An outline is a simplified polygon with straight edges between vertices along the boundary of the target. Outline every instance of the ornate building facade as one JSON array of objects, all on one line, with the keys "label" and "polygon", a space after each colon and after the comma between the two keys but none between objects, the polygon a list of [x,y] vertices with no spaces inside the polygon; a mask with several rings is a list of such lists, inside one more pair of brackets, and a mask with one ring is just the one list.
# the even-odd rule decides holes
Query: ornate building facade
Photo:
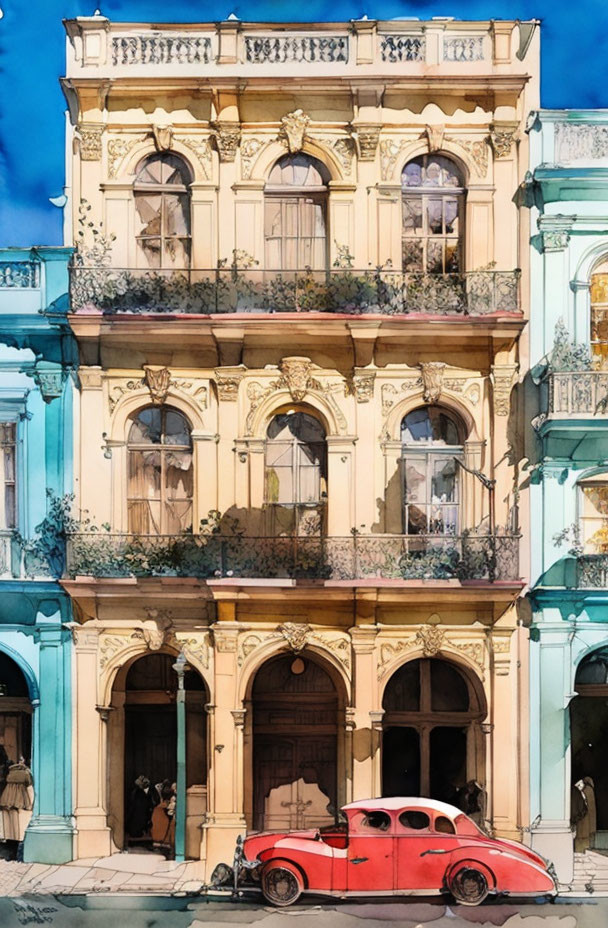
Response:
[{"label": "ornate building facade", "polygon": [[71,115],[70,205],[77,252],[71,269],[72,327],[79,346],[81,387],[75,469],[78,503],[91,520],[72,536],[65,581],[75,614],[76,857],[130,846],[129,789],[137,775],[174,779],[176,656],[182,652],[191,669],[186,676],[187,856],[201,859],[207,876],[245,829],[310,826],[332,821],[347,800],[393,793],[420,794],[462,803],[497,833],[519,838],[528,821],[527,748],[527,638],[515,608],[527,565],[519,565],[518,474],[514,458],[519,347],[527,316],[528,214],[512,201],[529,163],[525,117],[538,98],[538,33],[536,23],[415,22],[277,25],[229,22],[182,26],[124,25],[96,16],[67,22],[67,72],[63,85]]},{"label": "ornate building facade", "polygon": [[[532,523],[542,528],[542,544],[532,544],[531,720],[531,811],[533,844],[555,861],[561,882],[572,882],[576,860],[584,871],[584,851],[608,846],[608,784],[605,777],[607,668],[606,551],[608,504],[607,440],[608,418],[606,414],[608,333],[606,318],[608,253],[605,213],[608,196],[608,114],[604,111],[541,111],[532,113],[528,124],[532,169],[522,193],[533,215],[532,256],[531,372],[526,420],[531,422],[528,450]],[[591,816],[582,812],[591,802],[596,807]],[[588,794],[581,806],[581,791]]]},{"label": "ornate building facade", "polygon": [[72,465],[74,372],[76,357],[67,319],[69,247],[0,250],[0,732],[2,787],[6,760],[16,765],[22,758],[33,774],[34,808],[20,811],[19,825],[2,834],[5,839],[24,842],[24,860],[59,863],[72,859],[73,842],[72,795],[71,667],[70,600],[57,581],[65,569],[61,549],[56,547],[53,515],[71,489]]}]

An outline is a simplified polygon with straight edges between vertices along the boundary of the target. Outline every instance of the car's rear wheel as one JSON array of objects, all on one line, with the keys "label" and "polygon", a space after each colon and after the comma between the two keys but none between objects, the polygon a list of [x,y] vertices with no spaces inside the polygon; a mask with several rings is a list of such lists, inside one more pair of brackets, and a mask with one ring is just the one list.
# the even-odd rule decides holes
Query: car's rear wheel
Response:
[{"label": "car's rear wheel", "polygon": [[469,866],[460,868],[451,878],[449,888],[452,895],[457,902],[463,905],[475,906],[480,904],[487,898],[489,891],[488,882],[486,876],[479,870]]},{"label": "car's rear wheel", "polygon": [[286,862],[268,864],[263,870],[261,876],[262,891],[266,899],[275,906],[285,906],[295,903],[300,896],[304,888],[302,877],[296,868]]}]

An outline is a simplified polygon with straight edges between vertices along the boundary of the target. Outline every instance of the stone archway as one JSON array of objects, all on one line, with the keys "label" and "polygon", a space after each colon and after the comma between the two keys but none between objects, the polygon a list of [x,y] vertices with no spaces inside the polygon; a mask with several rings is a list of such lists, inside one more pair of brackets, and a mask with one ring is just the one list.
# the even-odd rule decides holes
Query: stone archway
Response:
[{"label": "stone archway", "polygon": [[29,776],[27,768],[31,768],[32,746],[32,723],[33,709],[30,697],[27,679],[16,661],[0,650],[0,826],[3,839],[11,849],[11,853],[15,855],[18,842],[23,841],[26,829],[32,814],[33,790],[28,788],[30,805],[15,809],[10,802],[6,807],[1,803],[9,770],[22,771],[25,777]]},{"label": "stone archway", "polygon": [[252,777],[251,807],[248,816],[248,827],[256,831],[318,827],[335,821],[343,797],[339,782],[340,769],[344,766],[344,754],[342,745],[344,704],[342,696],[330,673],[314,655],[306,651],[298,655],[283,653],[266,661],[256,673],[251,690],[251,748],[249,760]]},{"label": "stone archway", "polygon": [[406,662],[394,672],[386,686],[383,698],[382,793],[386,796],[423,796],[455,804],[481,821],[485,816],[485,763],[481,722],[486,713],[483,694],[464,670],[452,662],[438,658],[422,658]]},{"label": "stone archway", "polygon": [[[152,836],[147,827],[141,828],[133,811],[134,782],[140,777],[145,777],[152,787],[165,780],[175,783],[176,775],[177,745],[177,718],[176,707],[177,677],[173,667],[175,655],[163,651],[137,656],[120,670],[114,682],[109,720],[108,775],[109,779],[108,818],[117,846],[123,849],[153,845]],[[207,808],[208,728],[205,706],[209,701],[206,684],[194,668],[185,675],[186,705],[186,857],[198,858],[200,854],[201,828]]]}]

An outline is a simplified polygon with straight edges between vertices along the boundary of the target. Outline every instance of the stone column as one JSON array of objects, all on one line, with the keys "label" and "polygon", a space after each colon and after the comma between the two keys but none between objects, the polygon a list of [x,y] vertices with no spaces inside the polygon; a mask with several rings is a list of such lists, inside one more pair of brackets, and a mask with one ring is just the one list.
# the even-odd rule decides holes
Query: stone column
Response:
[{"label": "stone column", "polygon": [[351,529],[355,524],[354,499],[354,451],[355,441],[354,437],[338,436],[327,436],[328,464],[328,494],[327,517],[327,536],[342,537],[350,536]]},{"label": "stone column", "polygon": [[404,531],[402,475],[401,471],[402,445],[400,441],[388,440],[382,443],[384,455],[384,515],[382,531],[393,534],[400,534]]},{"label": "stone column", "polygon": [[510,655],[510,634],[498,637],[493,635],[492,685],[493,695],[492,720],[493,725],[492,740],[492,780],[491,789],[492,823],[497,834],[516,840],[522,839],[518,824],[518,800],[520,757],[522,748],[518,739],[518,714],[520,710],[518,695],[517,669]]},{"label": "stone column", "polygon": [[[42,863],[64,863],[72,859],[74,830],[71,817],[71,775],[72,763],[70,739],[71,733],[71,707],[69,699],[69,647],[66,641],[67,631],[60,626],[61,617],[59,611],[47,616],[42,603],[36,624],[40,631],[39,670],[40,704],[36,711],[36,736],[34,743],[37,759],[34,784],[35,798],[34,814],[26,832],[24,847],[24,860]],[[59,604],[52,602],[51,608]]]},{"label": "stone column", "polygon": [[197,533],[201,519],[207,518],[209,511],[218,509],[217,453],[218,437],[215,433],[197,431],[192,433],[194,465],[194,472],[197,478],[194,490],[193,519],[193,531]]},{"label": "stone column", "polygon": [[353,781],[353,800],[370,798],[376,795],[376,787],[374,769],[375,758],[380,752],[380,742],[377,729],[372,728],[371,713],[376,709],[375,696],[377,690],[376,669],[377,665],[375,647],[378,627],[369,625],[358,625],[350,629],[354,663],[353,672],[354,687],[352,716],[354,724],[352,733]]},{"label": "stone column", "polygon": [[573,878],[573,836],[570,825],[570,739],[568,709],[570,693],[570,646],[568,640],[568,628],[540,629],[540,641],[531,643],[532,719],[538,718],[538,725],[533,725],[531,733],[531,777],[536,802],[531,811],[535,818],[531,829],[532,847],[554,863],[560,882],[569,883]]},{"label": "stone column", "polygon": [[244,716],[241,706],[236,706],[236,683],[238,678],[237,655],[237,640],[239,628],[234,619],[236,612],[233,603],[219,602],[218,607],[218,621],[212,626],[215,650],[214,659],[214,688],[213,741],[210,752],[209,789],[210,801],[208,819],[203,827],[207,832],[206,880],[210,877],[213,870],[219,862],[231,863],[237,838],[246,828],[243,810],[243,758],[242,739]]},{"label": "stone column", "polygon": [[75,808],[76,828],[75,857],[80,858],[108,856],[112,850],[111,833],[107,823],[107,816],[103,801],[105,774],[102,746],[102,722],[96,709],[97,701],[97,666],[98,630],[85,626],[74,628],[76,672],[75,677],[75,743],[76,747],[75,772]]}]

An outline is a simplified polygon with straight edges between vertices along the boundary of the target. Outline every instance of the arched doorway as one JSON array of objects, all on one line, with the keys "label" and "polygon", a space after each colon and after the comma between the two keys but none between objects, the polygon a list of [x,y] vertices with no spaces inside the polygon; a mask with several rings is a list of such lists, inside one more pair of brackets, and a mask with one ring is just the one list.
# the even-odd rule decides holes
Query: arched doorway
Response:
[{"label": "arched doorway", "polygon": [[252,729],[252,785],[250,825],[255,831],[318,827],[334,822],[342,799],[338,787],[338,771],[344,758],[339,740],[342,701],[330,673],[308,652],[297,655],[282,655],[266,662],[255,675],[251,695]]},{"label": "arched doorway", "polygon": [[[0,650],[0,829],[5,843],[2,856],[15,856],[18,842],[22,841],[32,813],[33,799],[32,779],[30,770],[32,741],[32,707],[26,678],[16,662]],[[26,786],[26,790],[19,790],[19,807],[15,808],[14,788],[7,784],[8,777],[8,784],[17,783]],[[11,802],[5,803],[4,798],[10,792]]]},{"label": "arched doorway", "polygon": [[570,704],[571,740],[571,817],[575,832],[575,850],[582,851],[589,847],[608,849],[608,767],[606,763],[606,753],[608,749],[608,646],[593,652],[583,659],[577,670],[575,682],[576,695]]},{"label": "arched doorway", "polygon": [[[173,830],[168,829],[164,840],[159,842],[157,830],[150,830],[148,813],[162,796],[156,794],[155,787],[165,781],[175,784],[177,768],[177,712],[176,708],[177,676],[173,668],[176,657],[171,654],[159,652],[145,655],[136,659],[118,673],[113,690],[112,705],[117,711],[110,714],[112,724],[109,755],[110,801],[109,818],[117,845],[124,848],[152,846],[156,843],[171,847]],[[186,857],[198,858],[200,850],[200,828],[206,808],[207,768],[207,717],[205,706],[209,701],[206,685],[198,673],[191,667],[185,676],[186,702]],[[148,799],[148,804],[141,796],[142,789]]]},{"label": "arched doorway", "polygon": [[[453,663],[439,658],[423,658],[408,662],[395,671],[387,684],[383,699],[382,791],[384,796],[424,796],[462,806],[465,795],[474,788],[471,784],[467,793],[467,784],[477,783],[477,798],[481,801],[484,784],[483,744],[480,723],[486,714],[482,696],[468,675]],[[467,812],[483,814],[485,809],[467,808]]]}]

